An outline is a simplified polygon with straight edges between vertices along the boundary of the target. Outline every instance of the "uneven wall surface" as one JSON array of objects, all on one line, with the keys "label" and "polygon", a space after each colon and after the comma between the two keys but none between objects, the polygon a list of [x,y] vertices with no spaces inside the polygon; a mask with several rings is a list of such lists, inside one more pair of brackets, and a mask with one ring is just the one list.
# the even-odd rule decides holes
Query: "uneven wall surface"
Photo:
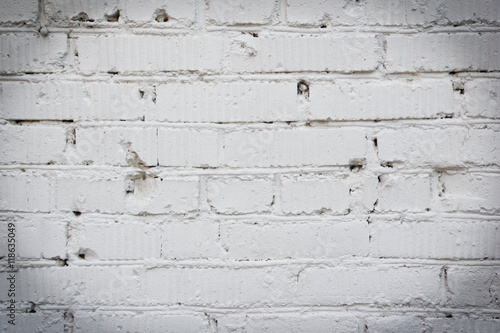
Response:
[{"label": "uneven wall surface", "polygon": [[500,332],[500,1],[496,0],[186,0],[0,0],[0,253],[1,327],[3,331],[42,332]]}]

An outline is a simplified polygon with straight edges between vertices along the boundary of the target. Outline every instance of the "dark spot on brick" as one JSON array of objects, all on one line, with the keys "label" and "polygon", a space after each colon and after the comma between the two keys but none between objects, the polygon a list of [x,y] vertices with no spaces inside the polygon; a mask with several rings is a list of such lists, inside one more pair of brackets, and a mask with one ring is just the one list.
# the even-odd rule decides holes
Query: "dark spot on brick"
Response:
[{"label": "dark spot on brick", "polygon": [[29,302],[29,305],[26,311],[26,313],[36,313],[35,307],[36,307],[35,303],[31,302]]},{"label": "dark spot on brick", "polygon": [[116,75],[120,73],[117,71],[108,71],[107,74]]},{"label": "dark spot on brick", "polygon": [[373,141],[375,147],[378,147],[378,142],[377,138],[374,138]]},{"label": "dark spot on brick", "polygon": [[78,256],[79,258],[84,259],[85,259],[85,254],[83,253],[79,253]]},{"label": "dark spot on brick", "polygon": [[157,9],[154,14],[156,22],[167,22],[169,21],[169,17],[165,10],[163,9]]},{"label": "dark spot on brick", "polygon": [[146,91],[140,90],[139,89],[140,98],[144,98],[145,92]]},{"label": "dark spot on brick", "polygon": [[445,315],[447,319],[448,318],[453,318],[453,315],[449,313]]},{"label": "dark spot on brick", "polygon": [[256,38],[260,37],[259,36],[258,33],[251,33],[252,36]]},{"label": "dark spot on brick", "polygon": [[84,12],[80,12],[80,13],[72,17],[71,20],[75,21],[86,22],[94,22],[94,20],[89,18],[88,14]]},{"label": "dark spot on brick", "polygon": [[106,14],[104,15],[105,19],[109,22],[118,22],[120,17],[120,10],[117,10],[111,14]]},{"label": "dark spot on brick", "polygon": [[305,99],[309,99],[309,83],[303,80],[302,80],[297,83],[297,93],[299,96],[303,96]]},{"label": "dark spot on brick", "polygon": [[325,24],[323,24],[319,26],[321,27],[319,28],[323,29],[327,28],[327,25]]},{"label": "dark spot on brick", "polygon": [[76,216],[80,216],[81,214],[81,212],[79,211],[73,211],[73,214]]}]

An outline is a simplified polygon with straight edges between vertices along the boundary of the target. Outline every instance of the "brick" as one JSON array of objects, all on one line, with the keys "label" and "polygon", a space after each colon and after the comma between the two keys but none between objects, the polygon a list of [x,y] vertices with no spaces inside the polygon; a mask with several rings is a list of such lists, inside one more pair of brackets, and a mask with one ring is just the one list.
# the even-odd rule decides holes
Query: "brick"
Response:
[{"label": "brick", "polygon": [[463,333],[486,332],[495,332],[500,331],[500,319],[476,318],[470,318],[463,316],[458,317],[454,315],[453,318],[426,318],[425,321],[426,325],[431,333],[441,333],[452,332]]},{"label": "brick", "polygon": [[52,312],[50,311],[45,311],[41,312],[38,308],[36,313],[16,313],[15,322],[15,326],[7,322],[11,319],[6,313],[2,313],[2,327],[5,329],[1,332],[13,332],[17,333],[32,332],[64,332],[64,316],[63,312],[57,311]]},{"label": "brick", "polygon": [[330,71],[351,73],[349,72],[370,71],[375,70],[379,63],[379,57],[377,51],[378,45],[374,35],[364,34],[365,35],[332,37],[316,36],[269,36],[256,38],[249,35],[245,35],[233,38],[231,42],[231,62],[233,70],[237,72],[319,72]]},{"label": "brick", "polygon": [[71,175],[63,173],[58,175],[55,181],[56,201],[56,209],[63,211],[97,212],[106,213],[119,213],[123,212],[124,206],[125,188],[123,179],[115,176],[109,177],[93,175],[79,174],[75,174]]},{"label": "brick", "polygon": [[500,255],[500,245],[497,240],[500,239],[500,221],[477,221],[473,222],[461,221],[412,221],[405,222],[376,220],[371,225],[371,254],[376,257],[399,258],[460,259],[498,259]]},{"label": "brick", "polygon": [[425,333],[424,323],[422,319],[418,317],[414,316],[388,316],[386,317],[371,317],[367,318],[365,327],[368,327],[368,331],[378,332],[397,333],[401,332],[416,333]]},{"label": "brick", "polygon": [[119,0],[107,0],[103,1],[93,0],[82,1],[70,0],[47,0],[45,3],[45,8],[46,16],[51,25],[67,25],[69,22],[82,24],[79,19],[78,15],[81,13],[85,13],[87,15],[86,20],[92,22],[106,22],[106,15],[111,15],[121,8],[120,7]]},{"label": "brick", "polygon": [[437,34],[405,35],[392,35],[387,37],[387,71],[392,72],[439,72],[462,71],[495,71],[500,69],[500,57],[496,56],[489,57],[483,55],[500,54],[500,33],[459,33],[453,34],[435,33]]},{"label": "brick", "polygon": [[350,205],[350,196],[349,185],[344,179],[335,179],[320,177],[282,177],[280,190],[281,200],[281,211],[286,214],[299,214],[303,213],[308,214],[320,212],[328,212],[346,214]]},{"label": "brick", "polygon": [[453,108],[453,92],[451,81],[442,80],[394,81],[360,81],[336,80],[334,84],[311,84],[310,89],[311,104],[310,109],[312,119],[353,120],[404,119],[435,118],[449,113]]},{"label": "brick", "polygon": [[80,82],[61,82],[47,81],[42,83],[8,81],[1,84],[2,90],[0,112],[3,118],[20,120],[24,119],[31,120],[141,120],[145,115],[147,110],[151,108],[152,102],[148,101],[141,97],[141,87],[133,83]]},{"label": "brick", "polygon": [[468,139],[465,145],[465,150],[466,154],[465,161],[471,164],[482,165],[500,165],[500,150],[497,148],[500,147],[500,127],[494,126],[482,126],[478,128],[471,128],[468,133],[469,134]]},{"label": "brick", "polygon": [[446,17],[446,13],[444,9],[444,2],[449,0],[440,1],[424,0],[423,1],[417,0],[405,0],[406,18],[407,24],[411,25],[426,26],[424,27],[435,25],[438,23],[441,24],[448,24],[449,22]]},{"label": "brick", "polygon": [[249,2],[244,0],[225,1],[212,0],[208,2],[208,22],[217,25],[229,25],[252,24],[262,24],[271,23],[278,4],[275,0],[257,0]]},{"label": "brick", "polygon": [[500,20],[500,4],[498,1],[486,0],[445,0],[444,2],[446,10],[446,17],[451,23],[455,24],[459,23],[464,24],[469,24],[473,22],[497,24]]},{"label": "brick", "polygon": [[430,178],[427,174],[409,175],[399,175],[391,174],[381,176],[381,181],[378,192],[379,193],[378,200],[375,209],[378,212],[400,211],[411,212],[420,212],[430,210],[431,204],[431,185]]},{"label": "brick", "polygon": [[9,145],[4,145],[0,150],[0,163],[11,164],[17,163],[24,164],[50,164],[60,162],[66,146],[66,130],[60,127],[48,126],[0,126],[0,142],[9,142]]},{"label": "brick", "polygon": [[356,316],[333,313],[308,313],[292,314],[283,313],[261,314],[233,315],[221,316],[218,320],[218,328],[221,332],[226,333],[233,332],[239,329],[244,329],[249,332],[332,332],[338,332],[355,333],[359,332],[360,326],[360,321]]},{"label": "brick", "polygon": [[142,173],[133,179],[132,194],[127,196],[126,205],[128,212],[135,214],[144,214],[187,213],[196,211],[198,209],[199,193],[199,182],[197,177],[192,177],[174,178],[162,176],[148,176],[144,177]]},{"label": "brick", "polygon": [[91,127],[89,128],[76,128],[76,149],[78,160],[85,163],[98,165],[141,166],[157,166],[157,132],[156,128],[134,127]]},{"label": "brick", "polygon": [[444,190],[441,200],[445,211],[452,212],[460,211],[467,212],[487,212],[496,213],[500,208],[500,176],[496,174],[488,174],[456,172],[458,173],[449,172],[441,174],[440,181]]},{"label": "brick", "polygon": [[124,15],[128,21],[142,24],[151,22],[156,23],[156,18],[161,10],[164,10],[168,16],[168,21],[157,23],[166,26],[175,26],[179,25],[190,26],[195,22],[196,17],[196,4],[194,0],[189,0],[180,2],[173,0],[123,0]]},{"label": "brick", "polygon": [[287,19],[289,24],[293,26],[311,26],[315,27],[335,25],[353,25],[359,22],[363,11],[362,7],[348,1],[309,0],[289,0],[287,3]]},{"label": "brick", "polygon": [[77,253],[81,252],[86,254],[86,259],[95,260],[134,260],[159,259],[161,250],[161,241],[160,228],[156,225],[142,221],[137,222],[117,220],[104,220],[97,223],[79,222],[71,231],[71,246],[75,249]]},{"label": "brick", "polygon": [[159,165],[164,166],[193,167],[215,167],[219,166],[219,136],[218,132],[212,130],[194,129],[190,129],[158,128],[158,161]]},{"label": "brick", "polygon": [[200,36],[172,37],[168,36],[126,35],[116,35],[112,36],[82,36],[77,38],[76,45],[78,52],[79,70],[85,73],[106,72],[132,73],[137,72],[175,71],[188,70],[206,72],[220,69],[220,64],[223,54],[223,41],[220,37]]},{"label": "brick", "polygon": [[305,222],[293,223],[289,221],[282,223],[275,221],[257,224],[252,221],[240,222],[221,223],[220,236],[229,257],[236,260],[272,260],[306,258],[336,258],[344,256],[365,256],[369,253],[368,232],[368,224],[364,221],[348,221],[336,223],[312,223]]},{"label": "brick", "polygon": [[0,172],[0,210],[39,212],[49,212],[52,207],[52,200],[50,195],[51,191],[51,186],[49,180],[46,176],[21,171],[22,172]]},{"label": "brick", "polygon": [[375,267],[310,267],[301,271],[297,277],[299,294],[295,301],[298,304],[319,306],[324,305],[377,304],[395,305],[436,304],[440,298],[439,293],[440,287],[439,268],[429,267],[386,267],[379,266]]},{"label": "brick", "polygon": [[219,224],[208,221],[189,221],[187,222],[170,222],[164,225],[164,229],[162,249],[163,257],[169,259],[175,259],[202,258],[207,259],[220,257],[222,248],[219,242]]},{"label": "brick", "polygon": [[[81,267],[69,266],[67,267],[32,267],[19,269],[17,276],[17,301],[22,302],[46,303],[64,305],[70,304],[77,305],[123,305],[138,305],[141,301],[139,276],[143,274],[143,270],[135,266],[113,266]],[[4,291],[7,281],[7,272],[0,272],[0,285]]]},{"label": "brick", "polygon": [[162,121],[179,122],[251,122],[274,121],[294,121],[300,118],[299,110],[296,102],[297,86],[295,82],[203,82],[193,82],[191,83],[171,83],[159,85],[156,90],[157,97],[155,119]]},{"label": "brick", "polygon": [[194,333],[201,332],[209,332],[209,322],[206,315],[195,313],[163,313],[152,311],[137,312],[131,311],[98,311],[100,313],[77,310],[74,316],[74,333],[93,332],[116,332],[122,330],[129,332],[190,332]]},{"label": "brick", "polygon": [[500,276],[500,268],[495,266],[489,267],[484,267],[479,266],[475,267],[451,267],[447,269],[447,282],[449,305],[456,307],[476,306],[497,308],[500,304],[500,290],[498,287],[500,283],[499,274]]},{"label": "brick", "polygon": [[225,164],[231,167],[239,167],[302,166],[306,165],[319,166],[348,165],[354,161],[362,161],[365,157],[367,143],[364,131],[359,129],[347,128],[338,129],[302,128],[297,129],[244,131],[232,132],[226,134],[224,156]]},{"label": "brick", "polygon": [[465,156],[471,152],[467,149],[463,148],[467,146],[468,132],[466,128],[458,127],[454,127],[430,129],[425,129],[412,127],[394,130],[390,129],[384,129],[377,134],[378,156],[382,163],[397,163],[423,166],[428,165],[437,167],[458,166],[462,166],[468,157]]},{"label": "brick", "polygon": [[64,68],[64,63],[68,47],[67,44],[67,35],[63,34],[51,34],[47,37],[41,37],[40,35],[28,34],[19,34],[8,33],[0,35],[0,73],[10,74],[14,74],[18,72],[29,72],[42,73],[58,71]]},{"label": "brick", "polygon": [[215,212],[223,214],[234,214],[257,213],[269,212],[272,208],[274,199],[273,184],[271,179],[265,178],[244,178],[218,177],[207,180],[207,198],[210,205]]},{"label": "brick", "polygon": [[[276,267],[230,269],[232,268],[205,268],[173,267],[171,268],[155,268],[147,270],[145,274],[145,287],[143,297],[150,304],[164,304],[164,305],[181,303],[182,305],[227,307],[242,306],[269,306],[274,304],[287,303],[292,301],[293,278],[287,269]],[[186,281],[189,281],[189,287],[186,287]]]},{"label": "brick", "polygon": [[34,24],[37,18],[38,12],[38,0],[4,0],[2,3],[2,10],[0,13],[0,22],[4,24],[7,23],[19,23],[21,22],[29,24]]},{"label": "brick", "polygon": [[[5,246],[0,250],[0,257],[7,257],[7,236],[8,232],[7,228],[9,223],[14,223],[16,231],[16,256],[20,258],[32,259],[55,258],[66,259],[67,255],[66,242],[67,244],[67,223],[52,220],[52,219],[37,217],[38,218],[14,219],[6,219],[0,218],[0,224],[3,232],[0,239]],[[50,242],[46,241],[50,238]]]},{"label": "brick", "polygon": [[500,118],[500,106],[499,102],[500,96],[500,80],[496,79],[477,79],[465,83],[465,104],[467,116],[471,117],[486,118]]}]

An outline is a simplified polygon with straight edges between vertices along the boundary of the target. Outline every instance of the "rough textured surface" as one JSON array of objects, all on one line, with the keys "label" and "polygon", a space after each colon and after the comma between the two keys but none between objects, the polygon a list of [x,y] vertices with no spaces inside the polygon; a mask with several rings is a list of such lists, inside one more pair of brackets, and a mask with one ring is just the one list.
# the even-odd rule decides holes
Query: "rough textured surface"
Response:
[{"label": "rough textured surface", "polygon": [[[53,0],[2,0],[0,14],[0,314],[1,332],[204,332],[209,333],[264,332],[416,332],[500,332],[500,0]],[[9,324],[9,229],[15,224],[16,326]]]}]

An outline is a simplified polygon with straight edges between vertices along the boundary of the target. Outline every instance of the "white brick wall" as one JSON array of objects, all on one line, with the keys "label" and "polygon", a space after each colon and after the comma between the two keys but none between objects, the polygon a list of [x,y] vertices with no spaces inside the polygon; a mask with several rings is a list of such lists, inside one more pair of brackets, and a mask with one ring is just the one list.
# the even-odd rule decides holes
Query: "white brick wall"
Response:
[{"label": "white brick wall", "polygon": [[[381,332],[499,332],[500,295],[500,0],[186,0],[17,0],[3,0],[0,6],[0,299],[1,332],[338,332],[374,333]],[[16,326],[10,325],[9,231],[15,225]]]}]

